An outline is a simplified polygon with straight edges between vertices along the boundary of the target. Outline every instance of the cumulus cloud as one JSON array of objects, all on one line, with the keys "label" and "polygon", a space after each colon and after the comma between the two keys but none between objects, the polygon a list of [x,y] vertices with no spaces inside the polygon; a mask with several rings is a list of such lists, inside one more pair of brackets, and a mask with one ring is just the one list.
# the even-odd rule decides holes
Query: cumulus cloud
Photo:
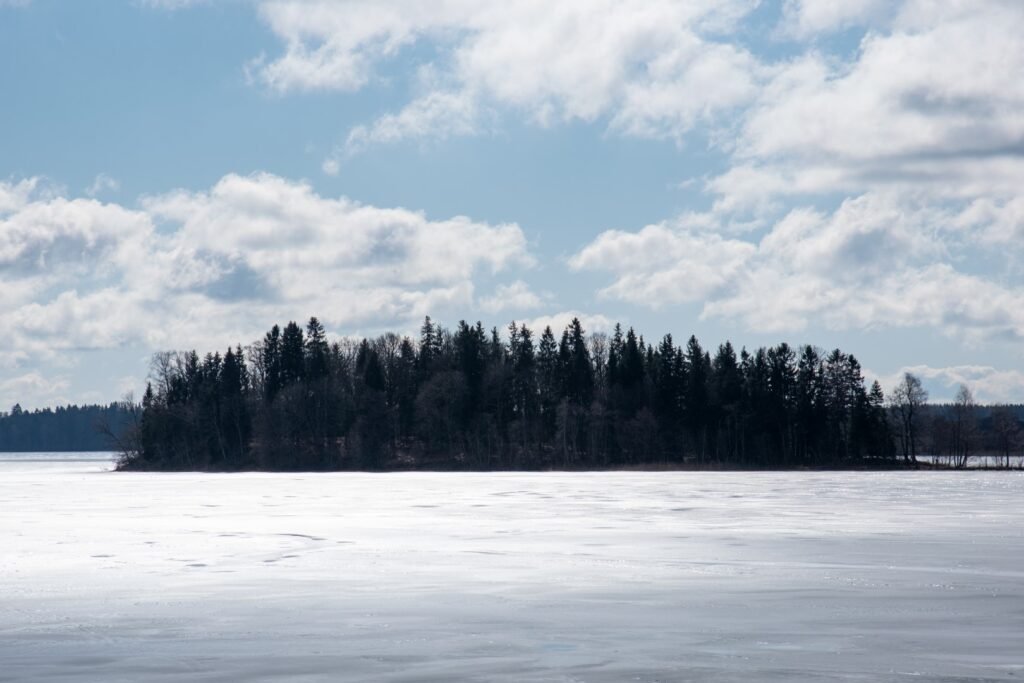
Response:
[{"label": "cumulus cloud", "polygon": [[[397,142],[407,138],[428,138],[441,139],[457,135],[472,135],[480,130],[481,123],[480,104],[470,94],[459,92],[432,92],[410,103],[397,113],[384,115],[371,124],[357,126],[350,131],[344,146],[337,153],[350,156],[361,151],[370,145]],[[337,160],[330,157],[324,164],[335,164],[335,173]]]},{"label": "cumulus cloud", "polygon": [[[702,124],[717,145],[734,156],[734,164],[708,188],[737,204],[749,193],[860,192],[880,184],[928,185],[963,196],[993,186],[1013,193],[1023,178],[1024,123],[1018,113],[1024,100],[1024,45],[1017,39],[1024,29],[1024,7],[1005,0],[905,0],[896,4],[879,0],[784,0],[783,30],[795,43],[794,57],[779,60],[750,49],[740,28],[759,4],[753,0],[575,0],[554,5],[530,0],[429,2],[425,0],[384,1],[266,0],[259,5],[261,17],[282,42],[283,52],[250,65],[255,79],[274,91],[334,90],[353,92],[381,79],[380,70],[414,45],[428,45],[433,51],[417,71],[416,86],[406,106],[350,131],[346,151],[407,138],[473,134],[481,130],[481,118],[500,108],[541,125],[604,119],[612,130],[629,135],[676,139]],[[851,26],[865,31],[859,49],[850,57],[824,53],[811,38]],[[740,131],[739,140],[712,134],[717,127]]]},{"label": "cumulus cloud", "polygon": [[[145,217],[116,205],[102,204],[94,200],[57,198],[49,201],[29,203],[10,215],[0,218],[0,270],[6,273],[34,275],[44,279],[69,277],[83,270],[92,270],[97,263],[116,265],[118,260],[129,257],[132,242],[146,234],[151,227]],[[104,275],[102,268],[98,275]]]},{"label": "cumulus cloud", "polygon": [[[416,67],[406,105],[350,130],[345,144],[324,162],[325,173],[337,174],[342,159],[371,145],[403,140],[479,134],[507,114],[544,126],[573,121],[604,121],[612,133],[679,140],[698,127],[731,163],[706,184],[719,212],[777,213],[803,197],[891,189],[965,201],[993,195],[1006,199],[1019,193],[1024,176],[1024,81],[1017,76],[1024,70],[1024,6],[1004,0],[905,0],[895,3],[878,0],[784,0],[781,33],[793,44],[784,59],[749,48],[745,35],[757,4],[754,0],[599,0],[575,0],[552,5],[531,0],[481,2],[266,0],[259,5],[261,17],[282,42],[282,53],[252,63],[253,78],[278,93],[311,90],[357,91],[382,80],[381,71],[414,45],[429,46],[429,56]],[[816,38],[853,27],[863,34],[854,54],[831,54]]]},{"label": "cumulus cloud", "polygon": [[494,106],[512,110],[541,125],[606,117],[612,127],[632,135],[679,137],[696,124],[748,102],[755,93],[757,62],[740,46],[716,38],[757,5],[749,0],[687,0],[575,0],[561,3],[454,0],[447,2],[331,2],[312,0],[270,0],[261,4],[260,15],[285,46],[283,54],[254,62],[248,71],[268,88],[280,92],[327,89],[354,92],[375,80],[379,69],[413,44],[424,43],[435,47],[438,55],[429,65],[432,83],[398,112],[351,131],[347,148],[351,152],[368,143],[392,142],[406,138],[472,134],[480,131],[481,121]]},{"label": "cumulus cloud", "polygon": [[[732,168],[711,183],[710,188],[735,206],[760,195],[799,195],[830,192],[857,192],[885,187],[927,192],[935,196],[970,199],[983,194],[1017,194],[1024,178],[1024,119],[1018,114],[1024,104],[1024,82],[1017,76],[1024,68],[1024,47],[1018,37],[1024,29],[1024,5],[993,0],[965,3],[954,0],[915,0],[903,3],[892,22],[866,34],[855,57],[846,62],[812,50],[777,66],[744,118]],[[857,7],[857,3],[827,3],[829,13]],[[817,7],[805,0],[800,7]]]},{"label": "cumulus cloud", "polygon": [[[28,357],[51,357],[63,351],[112,348],[135,342],[153,348],[196,346],[210,348],[254,338],[271,322],[316,314],[332,326],[378,326],[407,323],[431,312],[467,308],[476,304],[476,280],[533,265],[523,232],[514,224],[490,225],[459,216],[435,221],[416,211],[369,206],[344,198],[322,197],[307,184],[264,173],[251,176],[227,175],[206,191],[177,191],[145,197],[136,208],[79,198],[32,196],[32,183],[0,184],[6,211],[0,214],[0,270],[6,283],[0,296],[0,323],[7,332],[0,346],[0,360],[15,366]],[[517,282],[497,292],[518,305],[530,304],[528,292]]]},{"label": "cumulus cloud", "polygon": [[24,409],[28,409],[67,402],[66,393],[70,385],[66,377],[46,377],[37,372],[29,372],[22,375],[8,379],[0,380],[0,410],[7,411],[14,405],[18,404]]},{"label": "cumulus cloud", "polygon": [[586,334],[603,333],[608,333],[613,330],[615,322],[604,315],[595,313],[587,313],[576,310],[568,310],[537,317],[525,321],[526,326],[534,333],[536,342],[545,328],[550,326],[555,336],[556,340],[560,339],[561,334],[574,318],[578,318]]},{"label": "cumulus cloud", "polygon": [[492,314],[509,311],[519,312],[537,309],[542,307],[549,296],[543,296],[533,291],[522,279],[506,285],[499,285],[491,296],[483,297],[479,302],[480,309]]},{"label": "cumulus cloud", "polygon": [[633,231],[609,231],[596,237],[569,260],[571,269],[604,271],[613,278],[601,295],[650,307],[700,301],[704,316],[731,319],[760,331],[800,330],[813,325],[839,329],[923,327],[975,344],[992,341],[1020,342],[1024,334],[1024,291],[1012,248],[1024,234],[1024,116],[1024,82],[1016,75],[1024,71],[1024,5],[1000,0],[909,0],[900,3],[791,1],[784,6],[785,33],[796,42],[853,26],[867,26],[858,49],[851,56],[830,54],[813,42],[783,61],[760,63],[758,90],[738,116],[737,136],[721,143],[730,163],[704,185],[713,207],[696,222],[693,214]]},{"label": "cumulus cloud", "polygon": [[987,242],[997,245],[1015,245],[1024,239],[1024,196],[1017,196],[1006,200],[984,197],[974,200],[955,218],[954,225],[972,234],[979,235]]},{"label": "cumulus cloud", "polygon": [[0,216],[14,211],[22,207],[28,202],[29,198],[36,189],[40,182],[39,178],[23,179],[15,183],[0,181]]},{"label": "cumulus cloud", "polygon": [[927,365],[914,365],[901,368],[893,374],[880,376],[873,375],[887,390],[896,385],[907,371],[941,388],[932,392],[930,399],[937,402],[952,401],[959,386],[963,384],[970,388],[976,400],[983,403],[998,403],[1017,402],[1024,393],[1024,372],[1017,370],[1001,370],[987,365],[963,365],[944,367],[935,367]]},{"label": "cumulus cloud", "polygon": [[890,0],[844,0],[840,2],[833,0],[786,0],[783,9],[785,32],[795,37],[804,38],[824,33],[828,33],[855,25],[864,25],[883,16],[887,8],[891,6]]},{"label": "cumulus cloud", "polygon": [[606,296],[653,308],[693,301],[703,302],[703,316],[739,320],[751,329],[762,331],[802,330],[812,323],[834,329],[858,329],[888,327],[929,327],[970,342],[998,339],[1024,339],[1024,288],[995,281],[981,274],[960,271],[948,262],[951,248],[957,244],[956,215],[925,204],[912,205],[895,194],[868,194],[845,201],[830,214],[809,209],[793,209],[761,236],[726,238],[684,225],[666,223],[646,227],[635,233],[615,231],[604,233],[570,259],[571,268],[609,272],[614,282],[601,292]]},{"label": "cumulus cloud", "polygon": [[[987,243],[1005,243],[1018,235],[1017,204],[1024,178],[1024,86],[1023,6],[1003,0],[905,0],[895,3],[878,0],[783,0],[779,39],[791,42],[782,59],[750,47],[746,38],[757,2],[750,0],[571,1],[553,5],[526,0],[482,2],[267,0],[259,4],[262,19],[281,41],[281,53],[254,61],[249,72],[267,88],[282,93],[313,90],[355,92],[383,79],[381,73],[416,45],[430,49],[410,73],[409,95],[402,107],[350,130],[344,143],[324,160],[323,171],[335,176],[346,158],[371,146],[404,140],[474,135],[496,128],[503,116],[514,116],[544,127],[572,121],[603,122],[612,134],[680,141],[691,131],[700,130],[728,163],[704,184],[719,227],[754,229],[773,224],[798,205],[892,191],[932,203],[936,211],[973,207],[975,216],[1000,211],[1002,220],[985,218]],[[859,29],[861,42],[853,53],[832,53],[824,39],[832,32]],[[694,249],[740,247],[726,239],[716,245],[706,235]],[[577,267],[596,258],[595,246],[577,259]],[[959,225],[968,226],[973,217],[965,212]],[[602,237],[602,248],[611,248],[611,235]],[[709,273],[700,281],[716,288]]]},{"label": "cumulus cloud", "polygon": [[672,304],[707,299],[734,280],[756,250],[755,246],[744,241],[725,239],[716,234],[674,230],[665,223],[646,227],[637,233],[610,231],[603,234],[570,259],[569,264],[575,270],[606,270],[616,274],[615,283],[601,291],[605,296],[657,308]]}]

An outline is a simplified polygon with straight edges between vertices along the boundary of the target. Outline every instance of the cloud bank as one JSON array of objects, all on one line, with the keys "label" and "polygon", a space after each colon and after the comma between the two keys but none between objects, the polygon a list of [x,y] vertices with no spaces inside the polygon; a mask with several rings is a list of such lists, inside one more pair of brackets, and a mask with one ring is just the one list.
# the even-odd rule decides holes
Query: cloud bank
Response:
[{"label": "cloud bank", "polygon": [[[475,308],[478,278],[489,280],[534,264],[521,229],[515,224],[490,225],[462,217],[434,221],[415,211],[362,205],[349,199],[322,197],[307,184],[264,173],[251,176],[227,175],[206,191],[177,191],[142,198],[137,207],[48,194],[37,179],[0,184],[0,271],[5,285],[0,293],[0,323],[7,332],[0,344],[0,364],[11,370],[30,358],[51,361],[76,351],[140,344],[152,348],[218,348],[232,341],[251,341],[271,322],[318,314],[329,326],[353,328],[405,325],[432,311]],[[521,282],[511,281],[486,297],[499,297],[505,310],[526,310],[538,304]]]}]

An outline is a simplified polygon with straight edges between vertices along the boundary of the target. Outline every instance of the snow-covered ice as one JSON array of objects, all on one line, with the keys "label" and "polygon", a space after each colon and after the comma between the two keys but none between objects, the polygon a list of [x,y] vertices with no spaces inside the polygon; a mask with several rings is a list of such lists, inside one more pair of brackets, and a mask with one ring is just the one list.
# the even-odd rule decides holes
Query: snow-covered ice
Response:
[{"label": "snow-covered ice", "polygon": [[168,474],[107,472],[104,461],[36,461],[0,457],[0,681],[1012,681],[1024,679],[1024,474],[1016,472],[828,473],[626,473]]}]

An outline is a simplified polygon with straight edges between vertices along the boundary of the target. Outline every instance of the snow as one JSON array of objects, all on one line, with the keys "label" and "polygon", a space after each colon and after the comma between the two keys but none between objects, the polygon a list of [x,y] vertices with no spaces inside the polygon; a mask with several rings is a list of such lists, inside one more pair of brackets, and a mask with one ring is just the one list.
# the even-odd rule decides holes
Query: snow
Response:
[{"label": "snow", "polygon": [[1024,472],[816,473],[626,473],[170,474],[109,472],[106,459],[40,458],[33,463],[24,456],[0,456],[0,681],[905,681],[1012,681],[1024,678],[1024,528],[1021,523]]}]

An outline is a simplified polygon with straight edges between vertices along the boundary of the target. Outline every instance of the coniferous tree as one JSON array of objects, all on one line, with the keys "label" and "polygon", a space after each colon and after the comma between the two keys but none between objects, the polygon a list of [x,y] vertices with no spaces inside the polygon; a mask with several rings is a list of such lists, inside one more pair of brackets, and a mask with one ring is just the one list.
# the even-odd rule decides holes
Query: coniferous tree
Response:
[{"label": "coniferous tree", "polygon": [[260,362],[263,368],[264,376],[264,397],[267,403],[271,403],[282,387],[281,332],[279,326],[275,324],[264,338],[260,353]]},{"label": "coniferous tree", "polygon": [[311,317],[306,327],[305,344],[305,376],[311,379],[318,379],[325,376],[328,371],[328,362],[329,346],[324,327],[316,317]]},{"label": "coniferous tree", "polygon": [[281,381],[283,386],[289,386],[299,382],[305,377],[305,343],[302,329],[293,321],[287,324],[281,336],[281,351],[280,355]]},{"label": "coniferous tree", "polygon": [[686,380],[683,360],[675,345],[671,334],[665,334],[659,346],[655,361],[652,365],[654,376],[654,412],[663,442],[663,447],[673,460],[681,448],[681,433],[679,428],[682,422],[683,410],[682,411]]},{"label": "coniferous tree", "polygon": [[[461,321],[452,333],[426,318],[417,343],[390,332],[373,339],[329,343],[322,323],[311,317],[304,330],[292,321],[283,330],[275,326],[246,352],[239,346],[201,357],[195,352],[156,354],[139,424],[139,464],[170,469],[209,468],[311,469],[421,467],[474,468],[585,467],[662,462],[773,467],[885,464],[892,462],[894,434],[914,452],[904,424],[892,431],[888,413],[898,416],[899,389],[886,409],[879,384],[866,391],[858,359],[837,349],[825,357],[810,346],[795,351],[786,344],[737,353],[728,341],[711,356],[692,335],[683,349],[668,335],[650,345],[632,329],[587,335],[576,318],[557,337],[547,326],[536,343],[529,327],[512,322],[505,344],[495,330]],[[912,438],[920,440],[919,419]],[[925,411],[918,393],[916,409]]]},{"label": "coniferous tree", "polygon": [[708,379],[709,369],[706,364],[704,351],[695,336],[691,336],[687,344],[685,355],[686,381],[684,403],[684,414],[699,462],[705,461],[707,444],[708,408]]},{"label": "coniferous tree", "polygon": [[[740,452],[742,419],[741,404],[743,387],[738,358],[731,343],[726,342],[719,347],[712,364],[711,404],[713,408],[712,420],[715,427],[715,459],[735,462],[740,461]],[[685,386],[685,377],[681,376],[680,387]],[[682,358],[680,354],[678,363],[682,372]]]}]

